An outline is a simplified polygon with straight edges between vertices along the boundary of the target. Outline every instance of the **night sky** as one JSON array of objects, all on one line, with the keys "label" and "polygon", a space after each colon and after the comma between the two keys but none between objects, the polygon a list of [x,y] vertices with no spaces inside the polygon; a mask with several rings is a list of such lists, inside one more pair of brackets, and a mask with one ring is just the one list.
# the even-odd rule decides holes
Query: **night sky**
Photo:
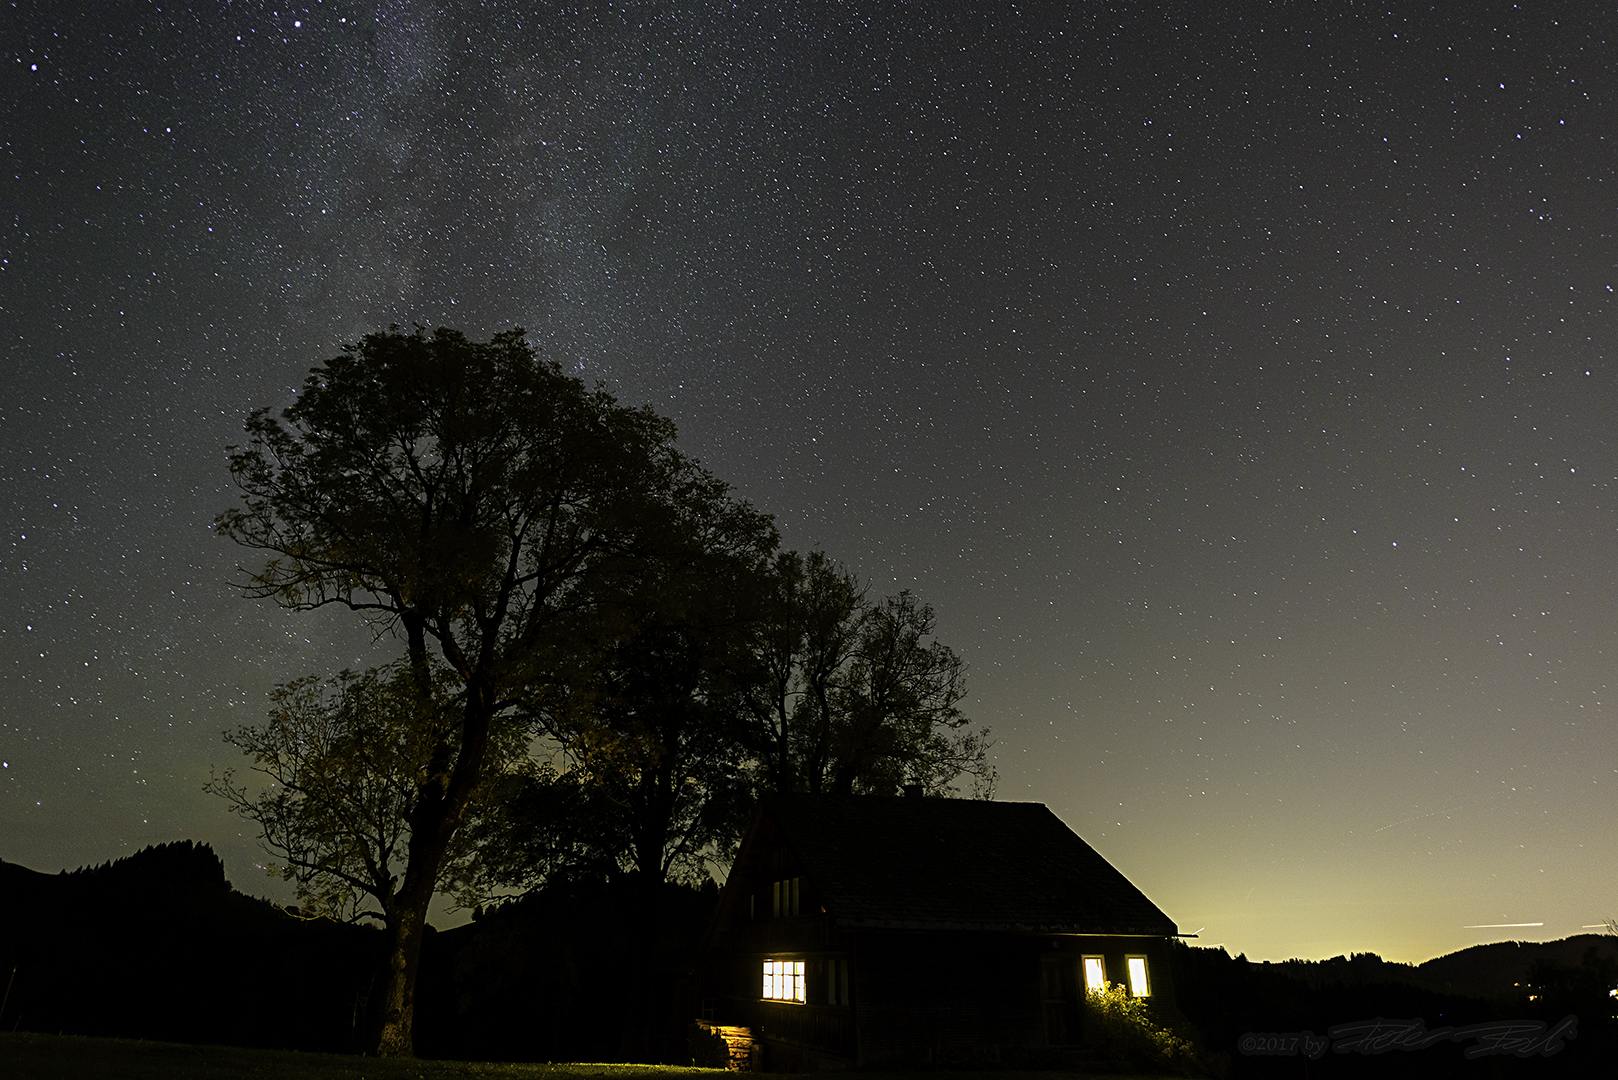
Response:
[{"label": "night sky", "polygon": [[1365,951],[1414,962],[1485,940],[1562,938],[1618,913],[1618,326],[1618,17],[1604,4],[1447,4],[1445,13],[1345,4],[1028,5],[676,5],[58,4],[26,0],[0,10],[0,341],[0,857],[52,873],[182,837],[213,843],[238,889],[285,899],[252,830],[201,790],[211,769],[243,763],[219,732],[263,717],[274,683],[379,658],[350,615],[288,615],[229,587],[246,554],[211,532],[212,517],[236,499],[224,457],[251,407],[287,405],[310,367],[388,323],[454,326],[479,339],[516,324],[564,366],[677,420],[683,447],[777,520],[790,547],[824,547],[884,593],[912,587],[939,610],[940,635],[970,662],[969,715],[994,729],[1002,798],[1045,802],[1200,941],[1272,960]]}]

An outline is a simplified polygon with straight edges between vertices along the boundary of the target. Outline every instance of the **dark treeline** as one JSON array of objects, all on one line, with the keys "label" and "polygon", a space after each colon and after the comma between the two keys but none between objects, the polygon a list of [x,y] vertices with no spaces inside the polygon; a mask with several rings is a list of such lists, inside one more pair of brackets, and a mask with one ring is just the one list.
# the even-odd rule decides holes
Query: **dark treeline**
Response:
[{"label": "dark treeline", "polygon": [[654,918],[647,922],[645,901],[638,890],[598,883],[553,886],[493,910],[473,923],[433,935],[418,1001],[418,1051],[426,1056],[464,1060],[591,1061],[690,1064],[693,1020],[700,1012],[698,951],[719,891],[667,883],[659,888]]},{"label": "dark treeline", "polygon": [[380,952],[380,935],[327,921],[307,922],[292,917],[273,903],[239,894],[227,884],[222,863],[208,846],[185,842],[154,847],[107,865],[58,875],[43,875],[14,864],[0,863],[0,980],[10,986],[0,1018],[2,1029],[333,1051],[354,1050],[355,1017]]},{"label": "dark treeline", "polygon": [[[1618,1022],[1608,989],[1618,981],[1618,938],[1589,936],[1562,942],[1478,946],[1416,966],[1387,962],[1370,953],[1315,962],[1254,963],[1219,950],[1180,945],[1173,952],[1177,1002],[1192,1023],[1192,1034],[1210,1049],[1230,1055],[1231,1080],[1307,1077],[1455,1078],[1461,1080],[1543,1077],[1611,1077],[1618,1052]],[[1242,1035],[1309,1031],[1325,1037],[1333,1026],[1377,1019],[1422,1020],[1427,1031],[1505,1021],[1538,1020],[1553,1026],[1570,1014],[1578,1016],[1577,1032],[1555,1056],[1519,1058],[1510,1054],[1469,1059],[1463,1053],[1478,1041],[1442,1041],[1418,1050],[1391,1049],[1377,1054],[1327,1052],[1315,1061],[1296,1056],[1253,1056],[1240,1053]]]},{"label": "dark treeline", "polygon": [[[387,945],[381,929],[299,917],[271,902],[242,895],[227,884],[222,863],[208,846],[183,842],[151,848],[96,868],[49,876],[0,861],[0,994],[10,984],[0,1012],[0,1029],[346,1053],[364,1049],[366,1005],[377,992],[376,969]],[[490,912],[471,923],[426,936],[416,1012],[418,1051],[427,1056],[471,1060],[684,1062],[694,1009],[694,952],[717,899],[717,888],[663,887],[655,922],[645,923],[643,897],[621,887],[601,883],[552,887]]]}]

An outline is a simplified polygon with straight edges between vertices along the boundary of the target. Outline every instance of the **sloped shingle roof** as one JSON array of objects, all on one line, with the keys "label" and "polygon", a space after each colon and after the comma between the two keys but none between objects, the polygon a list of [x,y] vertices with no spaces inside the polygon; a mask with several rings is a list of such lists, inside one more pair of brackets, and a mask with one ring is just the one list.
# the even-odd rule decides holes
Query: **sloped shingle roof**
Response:
[{"label": "sloped shingle roof", "polygon": [[797,855],[835,922],[849,928],[990,930],[1065,933],[1173,935],[1175,924],[1126,878],[1042,804],[945,799],[788,795],[766,800],[763,809]]}]

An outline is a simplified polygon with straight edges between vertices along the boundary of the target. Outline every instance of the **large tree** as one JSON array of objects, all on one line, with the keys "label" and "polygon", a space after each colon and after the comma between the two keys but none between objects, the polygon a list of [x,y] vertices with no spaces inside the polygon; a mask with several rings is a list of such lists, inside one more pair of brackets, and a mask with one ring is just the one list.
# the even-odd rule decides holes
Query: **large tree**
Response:
[{"label": "large tree", "polygon": [[[277,418],[260,409],[248,419],[249,444],[231,450],[230,465],[244,501],[217,518],[219,531],[268,558],[243,582],[246,593],[298,610],[335,606],[349,609],[403,643],[402,676],[419,723],[435,725],[408,798],[402,872],[379,903],[388,939],[382,998],[368,1039],[370,1053],[411,1055],[414,987],[427,912],[447,854],[491,765],[498,717],[540,711],[602,591],[598,586],[636,556],[635,545],[673,512],[668,493],[713,481],[675,450],[673,424],[647,410],[627,408],[538,357],[519,329],[477,343],[452,330],[404,333],[392,328],[369,336],[312,370],[297,401]],[[454,716],[443,722],[441,685],[449,680]]]},{"label": "large tree", "polygon": [[707,879],[712,865],[738,837],[751,808],[753,789],[742,704],[754,671],[753,640],[777,535],[771,520],[713,482],[686,482],[667,496],[672,511],[651,534],[636,538],[638,557],[592,583],[590,603],[599,616],[575,639],[574,666],[565,690],[535,704],[533,728],[562,764],[530,775],[485,825],[477,865],[485,888],[531,888],[565,878],[611,878],[640,883],[650,897],[665,880],[693,883]]},{"label": "large tree", "polygon": [[580,642],[581,669],[535,718],[561,763],[521,779],[481,828],[475,864],[484,888],[532,889],[567,880],[634,879],[646,884],[701,878],[736,841],[759,791],[886,794],[915,783],[932,795],[955,794],[964,781],[973,796],[990,796],[995,782],[986,730],[974,730],[958,706],[965,692],[963,661],[936,637],[934,611],[907,592],[875,602],[853,575],[822,553],[773,552],[775,533],[746,506],[686,497],[678,526],[642,544],[647,555],[604,582],[594,640]]}]

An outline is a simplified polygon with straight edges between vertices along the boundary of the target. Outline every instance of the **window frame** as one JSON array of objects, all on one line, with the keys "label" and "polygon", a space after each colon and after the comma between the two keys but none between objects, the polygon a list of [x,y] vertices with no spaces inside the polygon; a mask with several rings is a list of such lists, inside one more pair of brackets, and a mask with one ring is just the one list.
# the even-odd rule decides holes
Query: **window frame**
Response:
[{"label": "window frame", "polygon": [[790,1004],[807,1004],[806,962],[801,959],[782,959],[766,957],[762,966],[761,1000]]},{"label": "window frame", "polygon": [[[1105,956],[1100,954],[1086,954],[1081,957],[1081,972],[1083,976],[1086,993],[1095,993],[1104,992],[1108,987]],[[1092,982],[1090,977],[1092,961],[1099,976],[1099,982]]]},{"label": "window frame", "polygon": [[[1139,998],[1149,998],[1152,994],[1148,958],[1145,954],[1130,954],[1125,956],[1125,965],[1130,995]],[[1137,982],[1136,962],[1139,961],[1139,978]]]},{"label": "window frame", "polygon": [[801,910],[801,877],[774,880],[771,887],[772,903],[772,918],[790,917],[799,915]]}]

